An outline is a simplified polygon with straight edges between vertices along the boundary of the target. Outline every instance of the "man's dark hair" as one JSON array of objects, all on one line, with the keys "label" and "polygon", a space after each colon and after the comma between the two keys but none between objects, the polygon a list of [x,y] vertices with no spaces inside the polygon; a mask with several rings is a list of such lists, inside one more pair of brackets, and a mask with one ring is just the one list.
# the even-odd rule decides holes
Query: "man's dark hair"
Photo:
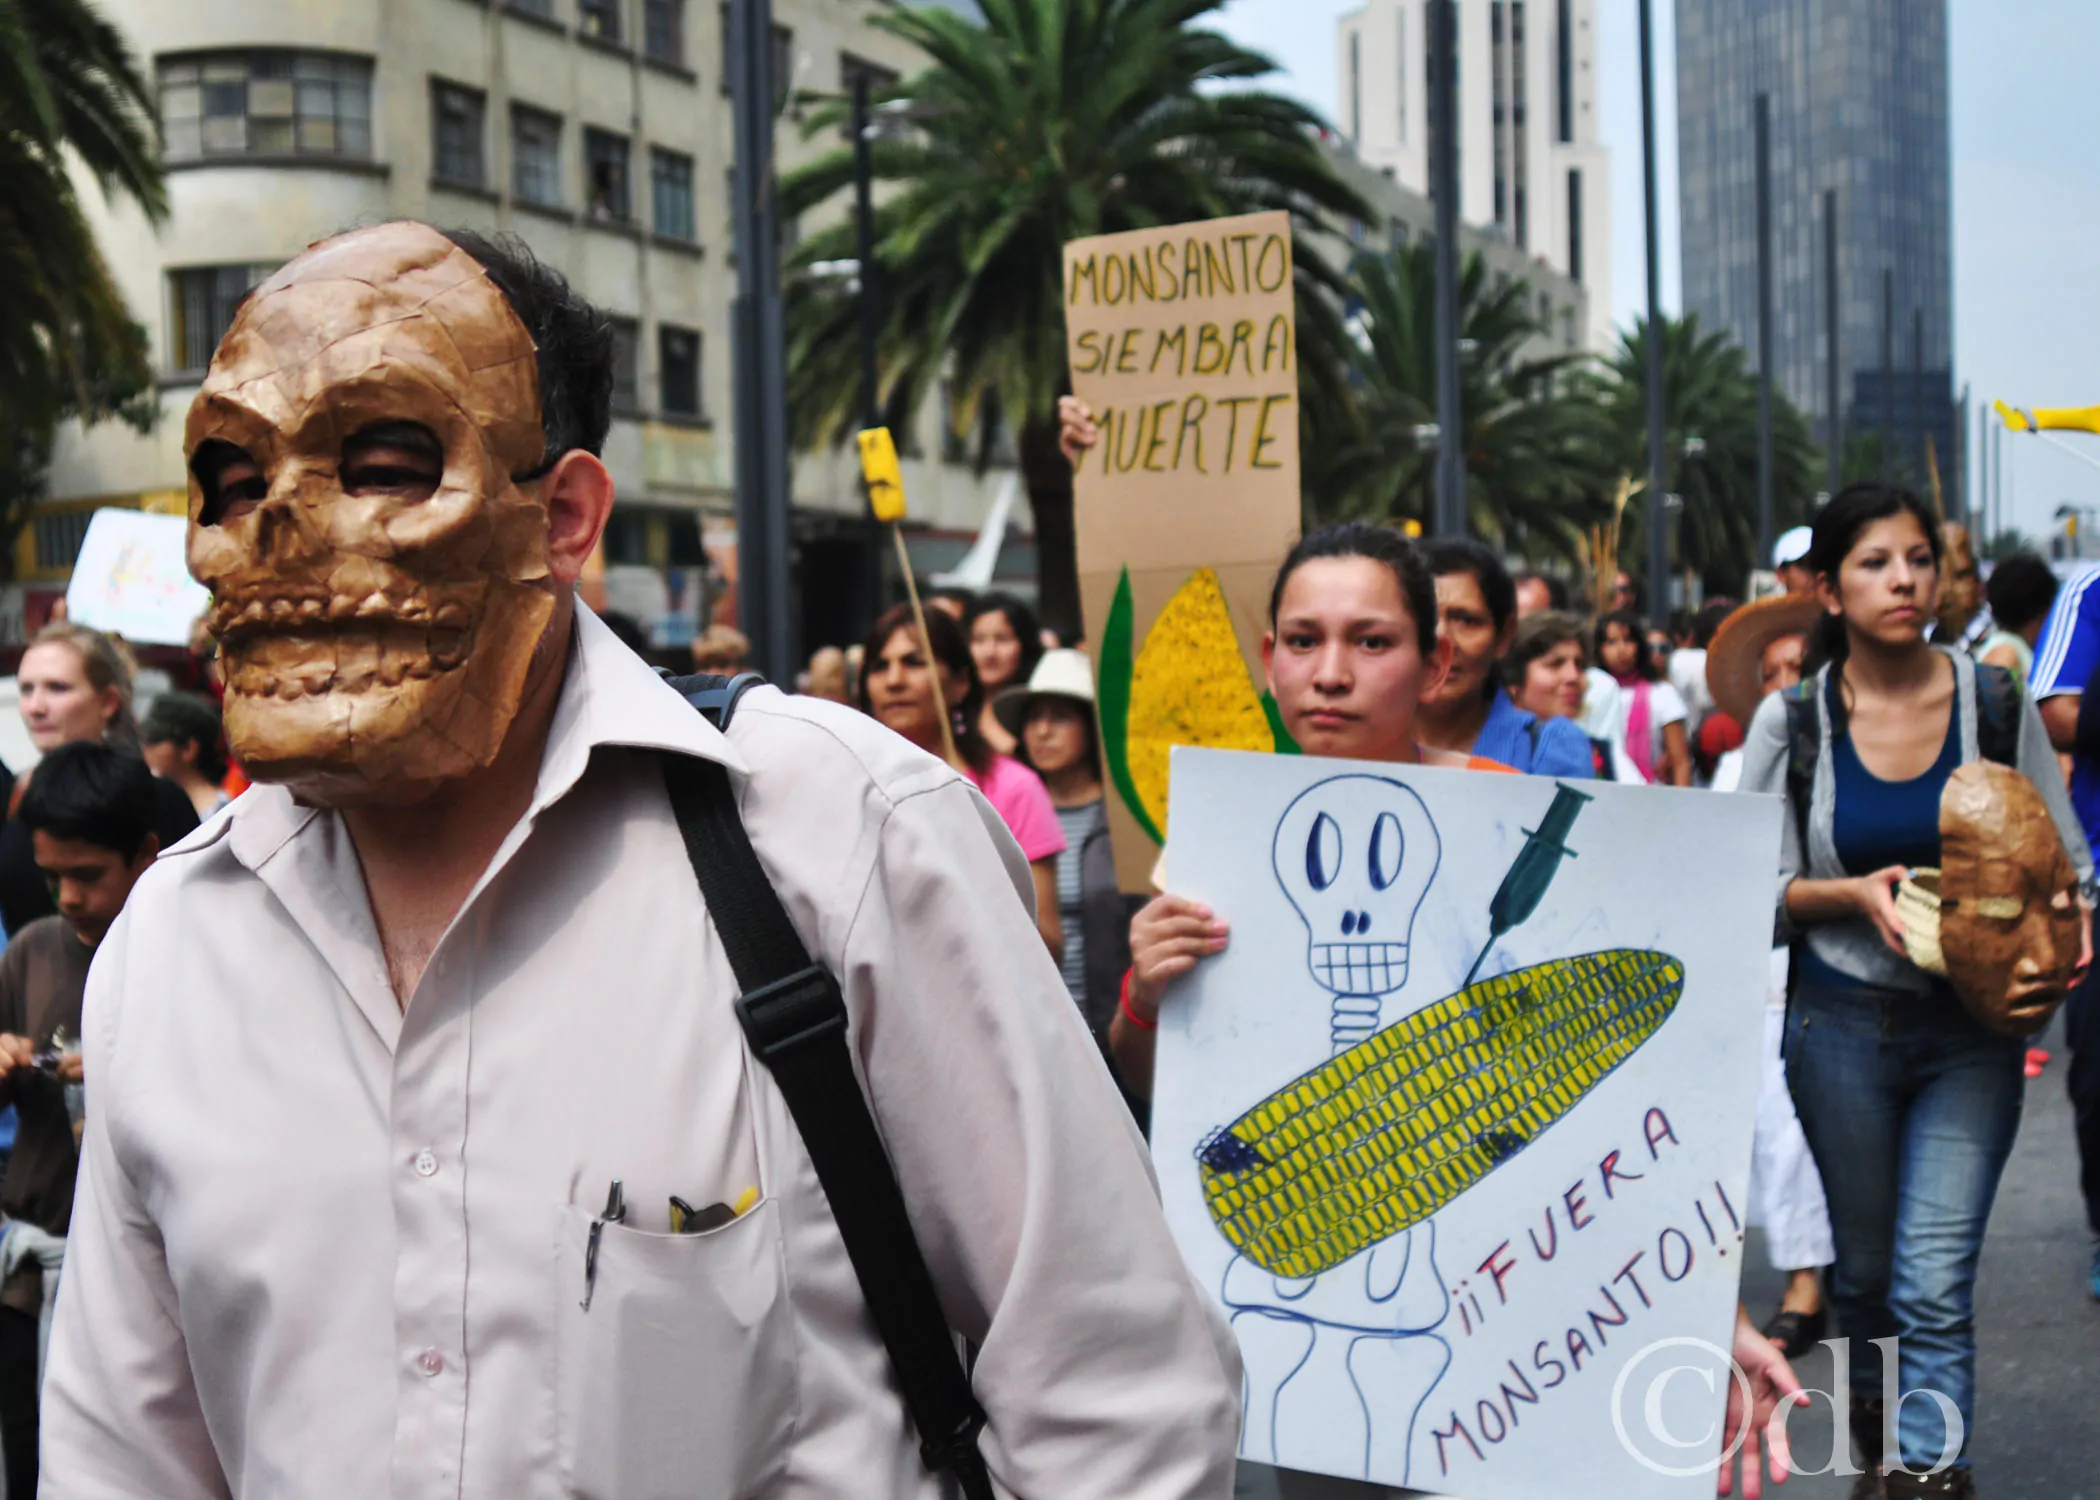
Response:
[{"label": "man's dark hair", "polygon": [[36,766],[17,814],[32,833],[42,831],[56,838],[82,841],[109,849],[127,861],[135,860],[154,828],[154,790],[152,773],[137,755],[98,742],[84,741],[65,744],[45,756]]},{"label": "man's dark hair", "polygon": [[1528,570],[1514,575],[1512,582],[1514,587],[1520,587],[1527,583],[1536,582],[1544,586],[1547,592],[1549,610],[1565,612],[1569,609],[1569,592],[1566,582],[1561,578],[1536,570]]},{"label": "man's dark hair", "polygon": [[1498,636],[1507,627],[1516,610],[1515,584],[1503,563],[1490,546],[1473,539],[1445,537],[1423,543],[1425,559],[1433,578],[1463,573],[1472,576],[1480,590]]},{"label": "man's dark hair", "polygon": [[975,591],[960,586],[944,585],[922,591],[922,606],[931,606],[939,600],[955,604],[966,619],[977,602],[978,596]]},{"label": "man's dark hair", "polygon": [[207,780],[217,783],[225,778],[228,768],[220,712],[208,699],[186,692],[165,692],[154,699],[143,718],[140,730],[141,745],[193,743],[197,748],[196,767]]},{"label": "man's dark hair", "polygon": [[1737,600],[1727,597],[1715,597],[1707,601],[1692,619],[1691,633],[1694,648],[1702,650],[1708,649],[1721,624],[1740,606]]},{"label": "man's dark hair", "polygon": [[613,325],[606,314],[577,294],[560,272],[539,261],[524,241],[512,234],[485,234],[469,229],[448,229],[440,232],[478,262],[512,306],[536,344],[540,400],[545,446],[541,462],[519,478],[537,478],[571,449],[600,455],[610,425],[614,372]]},{"label": "man's dark hair", "polygon": [[2036,554],[2022,552],[1997,563],[1986,583],[1986,596],[1995,622],[1999,628],[2017,633],[2046,616],[2053,605],[2059,587],[2058,580],[2045,561]]}]

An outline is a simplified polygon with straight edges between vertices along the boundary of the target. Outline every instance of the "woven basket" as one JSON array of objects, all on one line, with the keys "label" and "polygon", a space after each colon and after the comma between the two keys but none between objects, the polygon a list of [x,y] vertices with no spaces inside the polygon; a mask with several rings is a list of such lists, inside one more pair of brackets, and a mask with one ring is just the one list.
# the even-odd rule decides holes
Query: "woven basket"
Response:
[{"label": "woven basket", "polygon": [[1942,902],[1939,892],[1940,872],[1937,868],[1920,868],[1912,871],[1910,877],[1898,882],[1895,891],[1895,905],[1902,928],[1907,957],[1919,968],[1936,975],[1948,975],[1940,938]]}]

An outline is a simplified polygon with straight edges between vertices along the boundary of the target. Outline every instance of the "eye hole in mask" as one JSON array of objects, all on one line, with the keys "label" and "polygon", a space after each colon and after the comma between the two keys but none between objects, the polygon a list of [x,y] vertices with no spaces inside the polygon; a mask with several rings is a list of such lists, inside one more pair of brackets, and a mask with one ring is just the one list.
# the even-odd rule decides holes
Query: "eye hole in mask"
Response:
[{"label": "eye hole in mask", "polygon": [[254,509],[267,496],[268,480],[247,449],[219,438],[200,443],[191,459],[191,468],[198,480],[204,497],[199,524],[216,527]]}]

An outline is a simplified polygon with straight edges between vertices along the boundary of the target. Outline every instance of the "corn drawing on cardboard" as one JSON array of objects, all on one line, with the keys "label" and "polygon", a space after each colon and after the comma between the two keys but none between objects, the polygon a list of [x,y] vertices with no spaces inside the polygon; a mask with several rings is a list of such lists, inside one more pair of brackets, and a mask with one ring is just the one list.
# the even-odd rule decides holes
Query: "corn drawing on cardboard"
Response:
[{"label": "corn drawing on cardboard", "polygon": [[1206,1207],[1223,1236],[1251,1261],[1279,1277],[1310,1278],[1429,1217],[1535,1139],[1645,1042],[1673,1012],[1683,988],[1683,964],[1662,952],[1627,948],[1557,959],[1480,981],[1409,1016],[1301,1076],[1204,1141],[1197,1152]]}]

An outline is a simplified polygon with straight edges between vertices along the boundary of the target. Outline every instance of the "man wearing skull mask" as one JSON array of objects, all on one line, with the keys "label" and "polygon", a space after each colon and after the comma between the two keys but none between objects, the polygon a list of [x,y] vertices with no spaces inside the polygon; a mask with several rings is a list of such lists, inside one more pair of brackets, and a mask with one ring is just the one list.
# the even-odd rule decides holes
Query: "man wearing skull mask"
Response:
[{"label": "man wearing skull mask", "polygon": [[[89,982],[85,1050],[98,1085],[45,1401],[47,1495],[314,1496],[936,1495],[809,1157],[768,1071],[753,1066],[730,1004],[738,987],[693,881],[661,780],[664,756],[700,756],[728,769],[755,846],[807,944],[842,981],[858,1068],[952,1328],[976,1342],[985,1460],[1006,1493],[1176,1500],[1228,1488],[1238,1411],[1237,1354],[1180,1266],[1133,1131],[1030,923],[1026,868],[981,798],[956,774],[850,710],[758,689],[718,734],[572,597],[613,500],[602,462],[612,376],[606,320],[518,247],[396,222],[335,237],[291,261],[244,302],[190,414],[192,558],[226,654],[229,737],[260,785],[142,882]],[[714,1204],[707,1233],[677,1233],[684,1204]]]}]

